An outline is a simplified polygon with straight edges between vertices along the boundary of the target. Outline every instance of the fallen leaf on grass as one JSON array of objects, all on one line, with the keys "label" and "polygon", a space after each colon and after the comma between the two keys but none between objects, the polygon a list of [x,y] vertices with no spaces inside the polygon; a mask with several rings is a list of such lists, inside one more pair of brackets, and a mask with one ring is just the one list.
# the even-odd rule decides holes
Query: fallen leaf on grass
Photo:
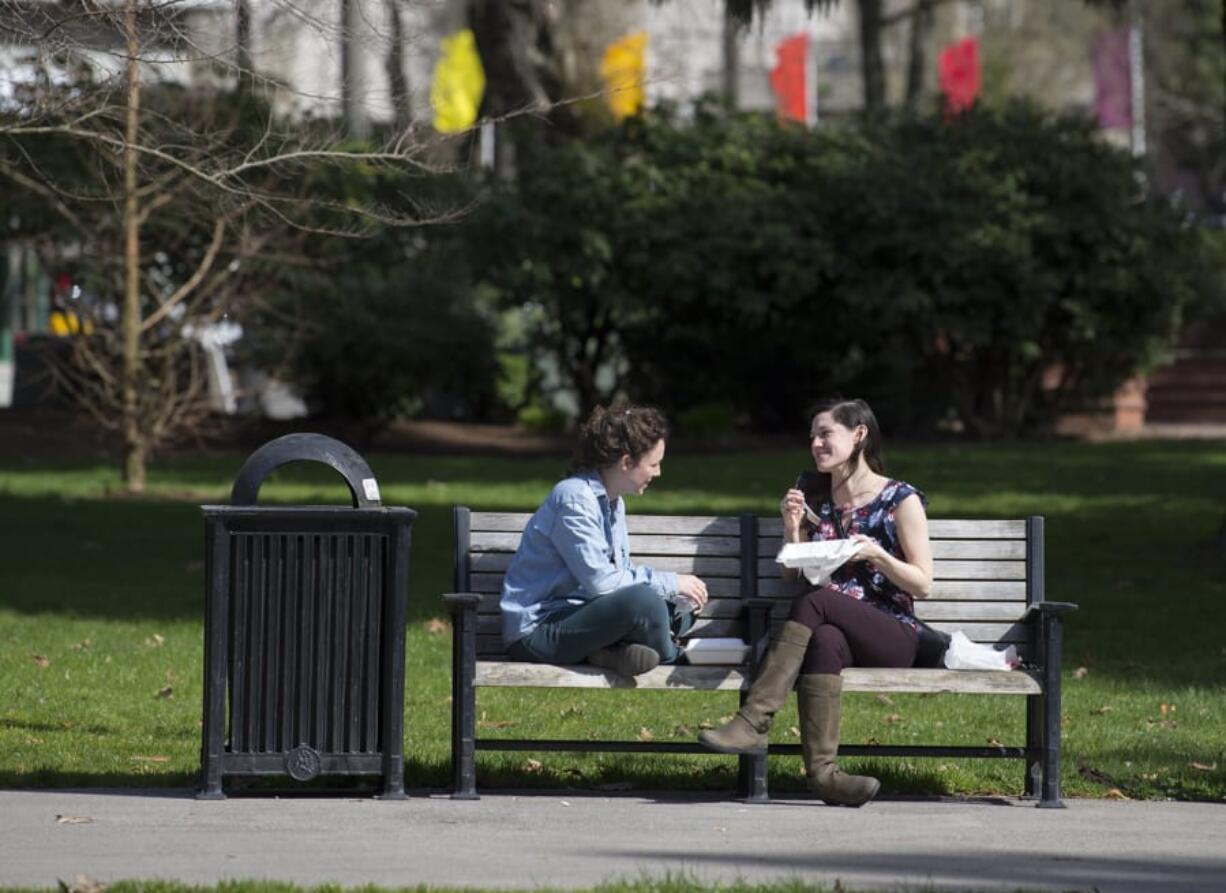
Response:
[{"label": "fallen leaf on grass", "polygon": [[543,765],[539,760],[529,758],[524,764],[523,768],[526,772],[533,773],[539,773],[542,771]]},{"label": "fallen leaf on grass", "polygon": [[1104,799],[1113,800],[1120,800],[1127,801],[1132,799],[1129,796],[1125,794],[1117,788],[1112,788],[1104,794]]},{"label": "fallen leaf on grass", "polygon": [[132,761],[140,762],[159,763],[164,763],[169,762],[171,758],[165,755],[133,755],[131,758]]},{"label": "fallen leaf on grass", "polygon": [[637,735],[638,740],[646,742],[652,741],[654,739],[654,735],[652,731],[646,727],[641,727]]},{"label": "fallen leaf on grass", "polygon": [[35,737],[27,737],[26,743],[30,745],[40,745],[44,743],[44,739],[39,738]]},{"label": "fallen leaf on grass", "polygon": [[1105,715],[1113,710],[1113,707],[1110,705],[1104,705],[1099,708],[1095,710],[1091,711],[1092,715]]},{"label": "fallen leaf on grass", "polygon": [[1165,718],[1177,711],[1177,706],[1166,702],[1160,703],[1160,713]]},{"label": "fallen leaf on grass", "polygon": [[74,875],[67,881],[58,878],[59,889],[65,893],[102,893],[107,889],[107,885],[84,874],[79,873]]},{"label": "fallen leaf on grass", "polygon": [[29,656],[36,666],[43,670],[50,667],[50,660],[45,656],[39,653],[31,652]]},{"label": "fallen leaf on grass", "polygon": [[146,638],[144,644],[148,647],[155,648],[162,647],[165,642],[165,638],[160,634],[154,633],[154,634]]},{"label": "fallen leaf on grass", "polygon": [[997,737],[991,736],[986,739],[986,742],[989,746],[999,748],[1004,748],[1002,743]]},{"label": "fallen leaf on grass", "polygon": [[508,720],[487,720],[484,713],[476,724],[479,729],[503,729],[508,728],[514,725],[514,721]]},{"label": "fallen leaf on grass", "polygon": [[692,737],[694,733],[692,727],[687,724],[683,723],[675,727],[673,734],[674,737],[686,737],[684,738]]},{"label": "fallen leaf on grass", "polygon": [[1211,772],[1217,770],[1217,763],[1205,764],[1193,761],[1188,764],[1190,769],[1191,768],[1198,771]]},{"label": "fallen leaf on grass", "polygon": [[864,742],[864,746],[879,746],[880,744],[879,740],[874,736],[869,736]]},{"label": "fallen leaf on grass", "polygon": [[1145,722],[1147,728],[1152,728],[1156,727],[1168,730],[1178,728],[1178,722],[1174,720],[1160,720],[1146,719]]},{"label": "fallen leaf on grass", "polygon": [[1081,679],[1085,677],[1088,673],[1088,669],[1084,666],[1079,666],[1074,670],[1073,674],[1073,678],[1077,679]]},{"label": "fallen leaf on grass", "polygon": [[701,730],[710,730],[714,728],[714,725],[710,721],[704,720],[699,723],[698,728]]},{"label": "fallen leaf on grass", "polygon": [[71,646],[71,650],[76,651],[81,651],[89,649],[92,643],[90,639],[86,638]]},{"label": "fallen leaf on grass", "polygon": [[894,702],[889,696],[883,693],[878,693],[875,697],[878,702],[884,705],[892,706]]},{"label": "fallen leaf on grass", "polygon": [[451,631],[451,624],[446,620],[439,618],[432,618],[423,624],[426,631],[430,634],[435,635],[447,633]]},{"label": "fallen leaf on grass", "polygon": [[799,738],[801,735],[799,728],[795,726],[790,726],[787,731],[787,736],[792,737]]},{"label": "fallen leaf on grass", "polygon": [[906,721],[903,716],[894,712],[892,714],[888,714],[882,717],[882,721],[887,724],[894,724]]},{"label": "fallen leaf on grass", "polygon": [[160,699],[169,699],[174,697],[173,686],[167,685],[160,689],[157,694],[156,697]]},{"label": "fallen leaf on grass", "polygon": [[85,824],[95,822],[94,818],[89,816],[65,814],[57,814],[55,820],[57,824]]}]

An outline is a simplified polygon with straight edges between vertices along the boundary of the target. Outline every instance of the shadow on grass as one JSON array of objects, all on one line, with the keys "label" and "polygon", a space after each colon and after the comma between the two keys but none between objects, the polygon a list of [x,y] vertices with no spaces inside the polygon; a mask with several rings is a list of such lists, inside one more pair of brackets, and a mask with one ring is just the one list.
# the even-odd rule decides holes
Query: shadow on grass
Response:
[{"label": "shadow on grass", "polygon": [[[7,717],[0,717],[0,728],[32,732],[57,733],[64,732],[67,727],[64,723],[31,722]],[[99,725],[81,726],[72,726],[74,732],[96,735],[112,735],[118,733],[113,728]]]},{"label": "shadow on grass", "polygon": [[[118,620],[203,620],[205,580],[204,558],[204,525],[199,506],[185,502],[149,500],[88,500],[0,495],[0,566],[4,567],[4,584],[0,589],[0,608],[23,614]],[[451,589],[450,509],[430,507],[420,511],[412,533],[408,611],[409,623],[443,615],[441,594]]]}]

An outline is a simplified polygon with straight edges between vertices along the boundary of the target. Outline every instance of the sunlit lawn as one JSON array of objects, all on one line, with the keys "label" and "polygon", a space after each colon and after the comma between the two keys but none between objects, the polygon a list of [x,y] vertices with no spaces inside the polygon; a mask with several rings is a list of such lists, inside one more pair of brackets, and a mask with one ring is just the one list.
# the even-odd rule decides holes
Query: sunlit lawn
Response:
[{"label": "sunlit lawn", "polygon": [[[1090,445],[930,446],[894,449],[889,470],[926,490],[933,517],[1047,517],[1048,597],[1082,605],[1067,628],[1064,697],[1065,793],[1073,795],[1226,799],[1226,637],[1220,608],[1226,603],[1226,557],[1208,548],[1226,512],[1226,444],[1201,442]],[[175,457],[157,463],[147,500],[119,498],[111,467],[31,461],[0,470],[0,786],[191,785],[198,767],[202,678],[203,527],[198,504],[224,501],[243,455]],[[369,455],[388,503],[415,507],[407,670],[406,751],[410,789],[444,788],[448,782],[449,637],[434,624],[451,577],[450,507],[458,503],[486,509],[531,509],[543,497],[565,464],[561,458],[523,460]],[[702,721],[714,722],[734,709],[733,694],[482,690],[477,697],[483,736],[689,740]],[[483,753],[479,756],[478,783],[488,788],[536,786],[594,788],[735,788],[735,761],[730,757]],[[848,698],[843,742],[1022,744],[1022,699],[859,695]],[[667,457],[664,476],[630,510],[660,513],[769,512],[807,458],[801,451]],[[890,792],[1019,794],[1023,771],[1019,762],[918,759],[871,762]],[[274,501],[343,502],[345,488],[326,470],[294,465],[268,484],[261,498]],[[773,757],[771,785],[776,790],[801,790],[798,759]],[[795,742],[795,713],[783,712],[772,735],[780,742]]]}]

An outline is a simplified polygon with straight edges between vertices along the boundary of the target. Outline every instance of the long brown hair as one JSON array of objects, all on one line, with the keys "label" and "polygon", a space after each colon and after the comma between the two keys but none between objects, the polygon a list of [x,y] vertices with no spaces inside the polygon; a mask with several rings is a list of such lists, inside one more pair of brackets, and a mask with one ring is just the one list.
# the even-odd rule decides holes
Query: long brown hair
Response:
[{"label": "long brown hair", "polygon": [[[852,431],[862,424],[866,429],[866,436],[855,447],[849,461],[856,462],[862,455],[869,468],[877,474],[885,474],[884,452],[880,428],[874,413],[867,403],[860,399],[829,398],[818,402],[806,413],[810,423],[820,414],[829,412],[835,421]],[[832,483],[830,474],[814,470],[802,473],[796,485],[804,491],[807,502],[816,507],[830,498]]]},{"label": "long brown hair", "polygon": [[599,470],[617,463],[624,456],[628,456],[634,464],[659,442],[667,439],[669,432],[668,423],[660,410],[650,407],[619,404],[607,408],[597,406],[581,427],[570,465],[569,473]]}]

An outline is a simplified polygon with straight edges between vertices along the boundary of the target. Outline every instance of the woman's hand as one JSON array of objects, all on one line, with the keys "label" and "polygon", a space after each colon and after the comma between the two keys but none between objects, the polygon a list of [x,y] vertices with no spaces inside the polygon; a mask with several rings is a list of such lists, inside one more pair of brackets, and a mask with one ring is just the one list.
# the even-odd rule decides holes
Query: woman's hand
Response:
[{"label": "woman's hand", "polygon": [[863,534],[856,534],[850,537],[851,541],[859,544],[859,547],[849,560],[854,561],[866,561],[872,563],[876,563],[889,558],[888,554],[877,540]]},{"label": "woman's hand", "polygon": [[706,585],[700,578],[689,574],[678,574],[678,591],[680,596],[694,604],[693,613],[699,613],[708,602],[709,598]]},{"label": "woman's hand", "polygon": [[780,504],[780,508],[783,524],[784,542],[801,542],[800,526],[804,518],[805,498],[801,490],[793,488],[787,491]]}]

